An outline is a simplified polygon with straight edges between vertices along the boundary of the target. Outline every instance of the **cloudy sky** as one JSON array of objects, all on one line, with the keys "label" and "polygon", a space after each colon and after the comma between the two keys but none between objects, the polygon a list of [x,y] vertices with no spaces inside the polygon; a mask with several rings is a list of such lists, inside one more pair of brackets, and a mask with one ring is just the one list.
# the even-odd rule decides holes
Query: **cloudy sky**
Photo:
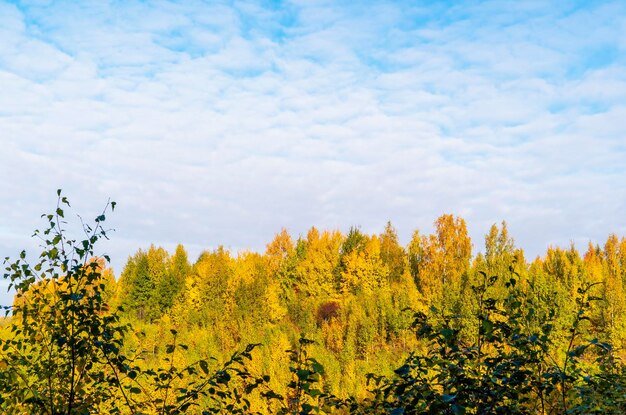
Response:
[{"label": "cloudy sky", "polygon": [[589,240],[602,243],[610,232],[626,235],[626,5],[623,1],[501,2],[351,1],[219,2],[50,1],[0,2],[0,256],[38,247],[30,235],[42,223],[39,216],[55,207],[57,188],[63,188],[78,215],[94,218],[110,197],[119,204],[108,224],[117,230],[103,246],[118,273],[130,254],[153,243],[170,248],[184,242],[192,256],[221,244],[232,249],[262,249],[283,226],[296,237],[312,226],[346,230],[353,224],[368,232],[380,232],[388,219],[398,228],[401,242],[407,242],[414,228],[429,233],[437,216],[450,212],[466,218],[477,252],[490,225],[505,219],[515,240],[532,258],[550,245],[567,245],[573,241],[583,250]]}]

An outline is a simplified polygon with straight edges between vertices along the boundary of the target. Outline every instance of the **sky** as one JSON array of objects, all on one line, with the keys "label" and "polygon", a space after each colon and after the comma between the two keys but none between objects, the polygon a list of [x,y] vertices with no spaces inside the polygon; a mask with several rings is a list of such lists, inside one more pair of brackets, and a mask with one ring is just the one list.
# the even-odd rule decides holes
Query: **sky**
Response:
[{"label": "sky", "polygon": [[56,208],[56,189],[62,188],[73,207],[68,226],[96,217],[110,198],[118,203],[114,214],[106,216],[111,238],[100,246],[119,275],[128,256],[152,243],[171,249],[183,242],[193,261],[201,251],[222,245],[233,250],[261,250],[283,226],[296,238],[312,226],[345,231],[354,225],[369,233],[380,233],[389,219],[398,230],[401,243],[407,243],[413,231],[432,232],[434,219],[447,212],[465,218],[477,253],[491,224],[506,220],[512,237],[531,259],[549,247],[575,245],[583,251],[589,241],[602,244],[609,233],[626,234],[626,3],[622,1],[238,1],[43,1],[0,2],[0,257],[14,256],[23,248],[36,255],[39,242],[30,235],[44,224],[39,216]]}]

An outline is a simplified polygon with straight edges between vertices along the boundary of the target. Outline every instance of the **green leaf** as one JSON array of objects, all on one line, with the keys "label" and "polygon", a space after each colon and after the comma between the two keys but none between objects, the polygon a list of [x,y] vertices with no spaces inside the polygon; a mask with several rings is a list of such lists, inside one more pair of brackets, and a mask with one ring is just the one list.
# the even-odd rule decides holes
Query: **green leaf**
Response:
[{"label": "green leaf", "polygon": [[453,404],[451,407],[451,409],[454,415],[463,415],[467,412],[466,411],[465,407],[458,404]]},{"label": "green leaf", "polygon": [[318,389],[312,389],[308,391],[308,395],[312,397],[316,397],[321,395],[323,393]]},{"label": "green leaf", "polygon": [[324,374],[324,369],[323,365],[318,362],[314,360],[313,359],[312,366],[313,370],[318,373],[323,374]]},{"label": "green leaf", "polygon": [[456,332],[452,329],[448,328],[444,328],[441,330],[441,334],[444,338],[447,341],[451,340],[455,333]]},{"label": "green leaf", "polygon": [[481,327],[481,334],[488,334],[492,333],[494,325],[490,320],[483,320]]},{"label": "green leaf", "polygon": [[403,376],[407,375],[410,371],[410,366],[408,365],[404,365],[394,371],[397,375],[402,376]]},{"label": "green leaf", "polygon": [[204,360],[200,360],[199,363],[200,367],[204,373],[204,374],[208,374],[208,363]]}]

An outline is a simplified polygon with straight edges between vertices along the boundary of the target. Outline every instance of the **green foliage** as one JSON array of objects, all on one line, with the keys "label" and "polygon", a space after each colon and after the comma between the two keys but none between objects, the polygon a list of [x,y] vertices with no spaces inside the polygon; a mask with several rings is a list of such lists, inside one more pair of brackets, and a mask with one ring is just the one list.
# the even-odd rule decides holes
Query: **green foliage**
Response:
[{"label": "green foliage", "polygon": [[122,273],[120,283],[123,289],[120,300],[122,307],[132,312],[135,318],[141,320],[154,321],[170,310],[174,305],[175,300],[184,288],[186,277],[190,274],[191,267],[188,262],[187,255],[183,247],[179,245],[171,258],[165,249],[152,246],[145,252],[140,250],[129,259]]},{"label": "green foliage", "polygon": [[176,361],[176,353],[178,349],[188,350],[188,346],[184,344],[177,344],[177,332],[172,329],[173,341],[165,346],[165,354],[154,369],[143,369],[140,365],[127,368],[127,379],[123,387],[131,395],[133,412],[139,410],[149,413],[177,415],[191,412],[192,408],[201,406],[199,401],[203,401],[202,414],[212,413],[247,414],[253,413],[249,397],[258,387],[266,384],[269,379],[263,376],[257,377],[250,373],[246,364],[252,359],[252,352],[259,344],[248,345],[242,352],[236,352],[218,370],[210,370],[211,362],[205,359],[200,359],[187,365],[177,366]]},{"label": "green foliage", "polygon": [[[461,336],[461,330],[455,327],[452,316],[436,321],[423,313],[416,313],[414,323],[419,337],[427,341],[426,351],[412,353],[391,379],[371,374],[367,377],[374,383],[373,400],[368,403],[370,412],[402,414],[471,414],[600,413],[624,413],[624,395],[607,386],[612,381],[619,392],[624,390],[624,367],[617,360],[610,345],[594,339],[588,341],[582,340],[582,324],[588,320],[587,312],[594,297],[589,294],[595,284],[589,284],[578,290],[578,308],[570,329],[570,338],[560,363],[551,356],[552,344],[549,338],[554,326],[547,320],[537,332],[525,325],[528,315],[535,313],[532,308],[522,306],[524,299],[522,291],[516,288],[517,280],[512,278],[505,285],[510,294],[502,301],[485,295],[489,287],[495,284],[496,278],[489,278],[483,273],[485,284],[473,288],[480,298],[477,316],[479,332],[476,342],[466,343]],[[595,357],[596,367],[583,368],[586,359]]]},{"label": "green foliage", "polygon": [[1,357],[5,369],[0,377],[0,407],[6,412],[20,412],[50,414],[73,414],[86,413],[118,399],[117,365],[121,363],[118,355],[127,327],[121,324],[117,315],[108,313],[102,296],[105,286],[101,276],[101,267],[94,255],[94,246],[99,239],[107,237],[107,232],[103,227],[106,213],[114,208],[115,202],[108,203],[103,213],[96,218],[93,225],[84,225],[85,239],[79,241],[66,238],[64,227],[66,223],[64,209],[69,208],[69,203],[59,190],[57,207],[54,213],[42,216],[47,220],[47,228],[34,234],[43,242],[44,249],[34,264],[28,263],[25,251],[12,263],[7,257],[4,276],[17,291],[9,326],[10,336],[0,341]]},{"label": "green foliage", "polygon": [[314,343],[314,341],[302,337],[299,340],[297,349],[288,350],[292,364],[289,369],[292,374],[292,379],[287,386],[288,387],[287,400],[287,406],[281,409],[278,414],[306,415],[312,413],[318,413],[323,412],[323,399],[327,396],[318,386],[321,382],[324,371],[323,366],[315,359],[308,356],[306,346]]}]

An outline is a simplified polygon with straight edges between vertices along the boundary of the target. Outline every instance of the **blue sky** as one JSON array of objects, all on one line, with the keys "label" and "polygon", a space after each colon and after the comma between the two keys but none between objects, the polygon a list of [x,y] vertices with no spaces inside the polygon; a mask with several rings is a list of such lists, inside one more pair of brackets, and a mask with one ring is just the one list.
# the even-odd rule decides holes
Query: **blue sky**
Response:
[{"label": "blue sky", "polygon": [[282,2],[118,2],[35,1],[0,3],[0,255],[14,255],[22,248],[37,249],[31,231],[41,225],[39,215],[55,207],[55,190],[62,187],[81,216],[94,217],[110,196],[119,206],[110,223],[117,230],[103,247],[112,257],[116,273],[135,250],[153,243],[170,248],[184,242],[192,256],[221,244],[234,249],[261,250],[283,226],[296,236],[313,226],[345,230],[357,224],[366,232],[379,232],[390,219],[406,243],[414,229],[430,233],[434,219],[445,212],[466,218],[477,252],[490,225],[505,219],[517,243],[533,258],[548,246],[575,243],[583,250],[589,240],[602,243],[610,232],[626,235],[626,2],[407,2],[286,1]]}]

